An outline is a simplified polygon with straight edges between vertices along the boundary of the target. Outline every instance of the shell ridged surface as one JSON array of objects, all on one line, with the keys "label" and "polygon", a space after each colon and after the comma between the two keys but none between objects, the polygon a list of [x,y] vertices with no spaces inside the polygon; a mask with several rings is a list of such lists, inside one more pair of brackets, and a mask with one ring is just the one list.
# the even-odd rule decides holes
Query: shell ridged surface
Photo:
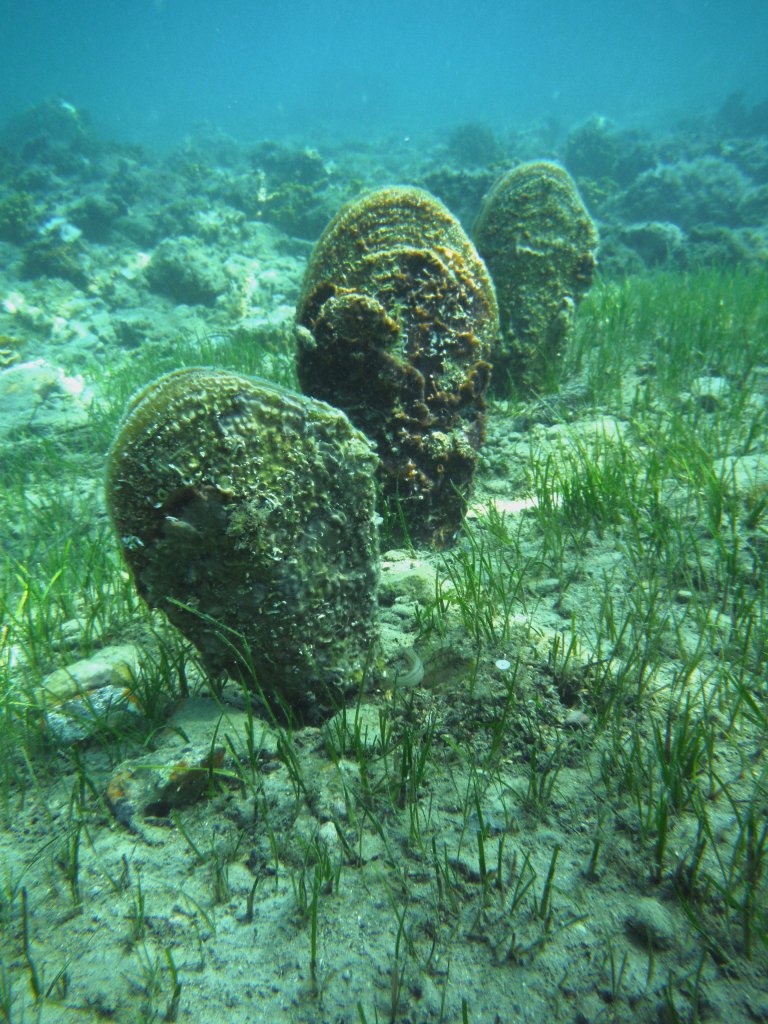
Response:
[{"label": "shell ridged surface", "polygon": [[262,381],[217,369],[179,370],[153,382],[132,400],[109,454],[106,497],[123,553],[142,596],[150,606],[160,608],[198,649],[209,672],[254,680],[265,696],[287,704],[308,720],[322,717],[347,688],[359,681],[376,633],[375,617],[378,558],[374,478],[376,458],[367,439],[336,409]]},{"label": "shell ridged surface", "polygon": [[598,232],[568,172],[557,164],[544,161],[521,164],[501,177],[486,196],[473,231],[474,240],[494,280],[498,296],[503,342],[494,364],[494,383],[503,391],[508,380],[519,390],[536,390],[545,382],[561,355],[570,332],[579,301],[590,288],[596,264]]},{"label": "shell ridged surface", "polygon": [[414,188],[390,187],[367,194],[342,209],[318,241],[308,266],[297,309],[297,369],[303,391],[341,408],[373,440],[381,460],[380,477],[385,503],[393,517],[403,516],[410,538],[442,546],[452,540],[461,524],[484,432],[486,391],[499,330],[495,291],[484,265],[458,221],[430,193]]}]

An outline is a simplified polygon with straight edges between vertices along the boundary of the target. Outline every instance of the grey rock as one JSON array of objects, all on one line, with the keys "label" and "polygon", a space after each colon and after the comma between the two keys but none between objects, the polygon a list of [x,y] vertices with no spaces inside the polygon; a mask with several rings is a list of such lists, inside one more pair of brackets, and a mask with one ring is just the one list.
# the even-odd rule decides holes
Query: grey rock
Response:
[{"label": "grey rock", "polygon": [[49,436],[81,427],[87,422],[93,394],[82,378],[69,376],[61,369],[41,359],[12,366],[0,372],[0,441],[9,439],[18,434],[31,433],[40,436]]},{"label": "grey rock", "polygon": [[674,943],[676,931],[674,916],[657,900],[649,897],[640,897],[632,903],[625,918],[625,927],[629,935],[636,941],[648,948],[659,950],[667,949]]},{"label": "grey rock", "polygon": [[674,223],[658,221],[645,221],[628,225],[621,230],[620,239],[638,254],[647,266],[654,266],[666,264],[681,252],[685,243],[685,233]]}]

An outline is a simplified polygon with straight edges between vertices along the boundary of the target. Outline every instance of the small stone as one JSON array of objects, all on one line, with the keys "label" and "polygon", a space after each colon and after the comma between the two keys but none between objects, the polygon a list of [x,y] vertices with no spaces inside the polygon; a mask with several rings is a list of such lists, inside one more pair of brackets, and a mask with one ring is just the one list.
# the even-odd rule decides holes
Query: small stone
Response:
[{"label": "small stone", "polygon": [[679,226],[673,223],[660,221],[645,221],[628,224],[620,232],[621,241],[635,251],[648,266],[658,266],[667,263],[682,251],[686,240],[685,234]]},{"label": "small stone", "polygon": [[656,899],[647,897],[637,898],[625,917],[625,926],[628,933],[634,940],[647,948],[661,950],[669,948],[674,943],[676,930],[674,916]]},{"label": "small stone", "polygon": [[342,709],[323,726],[323,731],[329,740],[336,749],[353,753],[362,752],[369,754],[381,751],[381,725],[379,707],[372,704],[360,704],[356,707]]},{"label": "small stone", "polygon": [[62,744],[67,745],[81,741],[106,728],[115,728],[123,722],[139,715],[140,711],[132,699],[132,688],[138,669],[138,651],[131,645],[116,645],[104,648],[93,656],[58,669],[47,676],[36,696],[51,734]]},{"label": "small stone", "polygon": [[136,648],[131,645],[117,645],[103,648],[91,657],[55,670],[44,679],[39,696],[40,703],[46,706],[59,703],[70,698],[80,696],[108,685],[122,685],[128,687],[133,683],[138,670],[138,656]]},{"label": "small stone", "polygon": [[40,359],[12,366],[0,372],[0,441],[25,433],[48,436],[81,427],[87,423],[93,398],[92,390],[86,387],[82,377],[70,377],[60,368]]},{"label": "small stone", "polygon": [[107,685],[82,696],[77,696],[60,704],[57,709],[46,712],[45,717],[49,731],[61,745],[68,746],[86,739],[103,731],[123,726],[132,719],[138,719],[141,712],[131,698],[130,690],[122,686]]},{"label": "small stone", "polygon": [[386,607],[392,605],[397,601],[405,599],[425,604],[435,596],[435,570],[428,562],[400,552],[389,552],[383,561],[379,589],[380,604]]},{"label": "small stone", "polygon": [[729,382],[722,377],[705,376],[695,379],[691,388],[691,395],[695,402],[707,413],[713,413],[722,405],[723,401],[727,401],[730,390]]},{"label": "small stone", "polygon": [[330,854],[332,854],[340,850],[341,844],[337,830],[333,822],[328,821],[320,825],[317,834],[319,840]]},{"label": "small stone", "polygon": [[760,1022],[768,1022],[768,995],[757,993],[751,993],[744,996],[744,1002],[751,1019]]},{"label": "small stone", "polygon": [[193,805],[209,794],[217,780],[224,778],[219,773],[224,763],[225,753],[223,746],[213,748],[209,745],[198,749],[189,748],[163,761],[162,755],[156,752],[151,756],[124,762],[114,772],[106,788],[106,800],[117,820],[132,831],[141,833],[141,818],[160,819],[167,818],[173,810]]},{"label": "small stone", "polygon": [[587,728],[590,724],[591,720],[589,716],[579,708],[571,708],[568,712],[563,721],[563,727],[574,730],[579,730]]},{"label": "small stone", "polygon": [[532,590],[539,596],[547,596],[559,592],[561,588],[561,580],[556,577],[551,577],[536,581],[532,586]]}]

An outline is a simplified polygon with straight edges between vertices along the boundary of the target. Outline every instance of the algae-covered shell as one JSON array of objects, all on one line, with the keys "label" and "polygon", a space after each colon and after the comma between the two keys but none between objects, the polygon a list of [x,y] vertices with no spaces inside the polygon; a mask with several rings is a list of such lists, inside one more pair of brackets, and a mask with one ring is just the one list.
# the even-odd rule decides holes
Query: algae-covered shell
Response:
[{"label": "algae-covered shell", "polygon": [[570,331],[578,303],[591,286],[599,235],[570,175],[559,165],[548,162],[533,162],[520,165],[504,175],[485,197],[472,234],[497,289],[503,341],[494,364],[494,385],[503,390],[508,381],[517,389],[536,390],[550,380]]},{"label": "algae-covered shell", "polygon": [[411,538],[442,545],[451,541],[461,524],[484,434],[485,396],[499,328],[495,292],[485,267],[458,221],[430,193],[411,187],[389,187],[367,194],[344,207],[321,236],[309,261],[297,309],[297,372],[304,391],[341,408],[374,441],[381,460],[380,476],[384,498],[395,521],[402,515]]},{"label": "algae-covered shell", "polygon": [[175,371],[150,384],[132,400],[109,453],[106,488],[108,505],[125,559],[141,595],[151,607],[159,607],[198,649],[206,667],[213,674],[227,673],[254,683],[274,704],[285,703],[306,719],[321,718],[349,688],[359,683],[376,634],[375,612],[378,559],[374,475],[377,460],[369,442],[339,410],[266,382],[215,369],[197,368]]},{"label": "algae-covered shell", "polygon": [[408,186],[391,186],[371,191],[344,205],[328,225],[314,249],[304,279],[298,307],[303,308],[317,287],[330,280],[329,273],[333,274],[332,284],[350,286],[357,273],[361,260],[373,253],[384,251],[396,246],[424,249],[434,248],[453,250],[475,276],[477,286],[483,291],[487,305],[495,310],[496,302],[493,285],[471,241],[461,224],[439,200],[426,190]]}]

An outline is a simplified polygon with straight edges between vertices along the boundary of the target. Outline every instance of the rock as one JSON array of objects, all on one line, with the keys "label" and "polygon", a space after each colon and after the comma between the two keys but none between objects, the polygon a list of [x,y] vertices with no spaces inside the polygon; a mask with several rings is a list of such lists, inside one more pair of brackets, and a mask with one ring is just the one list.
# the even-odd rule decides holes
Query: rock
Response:
[{"label": "rock", "polygon": [[751,180],[730,162],[716,156],[702,156],[692,160],[659,165],[640,174],[621,197],[620,210],[627,219],[638,221],[653,220],[674,222],[686,232],[703,222],[734,227],[741,225],[740,207],[751,189]]},{"label": "rock", "polygon": [[331,718],[324,726],[324,731],[329,741],[335,749],[342,752],[347,751],[355,756],[359,750],[369,754],[382,753],[382,729],[380,709],[377,705],[367,704],[360,704],[353,708],[343,709]]},{"label": "rock", "polygon": [[411,556],[404,552],[388,552],[382,561],[382,570],[380,584],[380,603],[385,606],[393,604],[398,600],[414,601],[420,604],[426,604],[435,595],[435,570],[427,561]]},{"label": "rock", "polygon": [[141,834],[144,820],[148,818],[168,818],[172,811],[193,805],[231,780],[222,770],[226,753],[221,745],[212,749],[209,745],[196,748],[189,746],[180,752],[172,751],[170,756],[157,752],[142,758],[125,762],[116,769],[107,785],[105,793],[106,800],[116,819],[126,827]]},{"label": "rock", "polygon": [[476,218],[483,198],[493,183],[497,175],[493,170],[487,167],[477,168],[457,167],[450,165],[442,165],[429,169],[420,179],[420,184],[438,198],[458,217],[462,224],[472,224]]},{"label": "rock", "polygon": [[563,588],[562,580],[558,577],[549,577],[534,581],[531,584],[532,591],[540,596],[548,596],[559,593]]},{"label": "rock", "polygon": [[768,1022],[768,994],[757,992],[747,992],[742,997],[742,1001],[748,1013],[751,1020],[758,1022]]},{"label": "rock", "polygon": [[140,710],[132,698],[132,686],[138,671],[138,652],[131,644],[104,648],[91,657],[58,669],[45,678],[36,697],[43,711],[49,729],[59,742],[66,745],[81,741],[105,729],[116,727],[139,716]]},{"label": "rock", "polygon": [[[483,868],[477,842],[457,842],[455,853],[447,852],[447,861],[461,876],[474,883],[479,883],[483,881]],[[485,839],[483,844],[484,862],[486,877],[491,876],[495,879],[499,856],[499,846],[504,840],[496,836]],[[447,851],[451,848],[446,844]]]},{"label": "rock", "polygon": [[629,935],[646,948],[661,950],[671,947],[675,940],[676,930],[674,917],[658,900],[648,897],[641,897],[634,900],[625,918],[625,926]]},{"label": "rock", "polygon": [[577,708],[570,708],[564,718],[562,724],[564,728],[575,731],[583,730],[589,727],[592,720],[585,712]]},{"label": "rock", "polygon": [[64,702],[56,709],[47,711],[45,715],[47,726],[53,736],[63,745],[70,745],[84,740],[109,730],[117,729],[139,719],[141,709],[133,702],[130,689],[123,686],[107,685],[80,697],[73,698]]},{"label": "rock", "polygon": [[636,131],[621,130],[603,116],[595,115],[571,131],[566,139],[564,156],[566,165],[572,174],[596,180],[607,179],[625,187],[641,172],[653,166],[656,161],[656,153],[650,138]]},{"label": "rock", "polygon": [[42,359],[17,364],[0,371],[0,441],[26,432],[39,436],[49,436],[79,428],[87,423],[94,395],[81,376],[73,377]]},{"label": "rock", "polygon": [[729,488],[732,486],[734,492],[748,500],[750,496],[757,499],[768,490],[768,454],[759,452],[752,454],[737,456],[729,456],[722,460],[715,463],[715,471],[726,481]]},{"label": "rock", "polygon": [[768,185],[761,185],[747,191],[743,196],[739,206],[739,220],[745,224],[758,226],[765,223],[768,219]]},{"label": "rock", "polygon": [[320,825],[317,831],[317,838],[322,844],[330,855],[334,856],[338,856],[342,849],[342,845],[336,827],[333,822],[327,821]]},{"label": "rock", "polygon": [[132,400],[108,456],[107,501],[120,544],[139,591],[150,606],[160,608],[197,648],[209,673],[242,679],[281,711],[287,705],[300,717],[317,721],[333,712],[344,694],[360,686],[376,635],[375,621],[378,550],[375,508],[375,459],[368,441],[338,410],[263,381],[217,370],[193,369],[173,372],[149,385]]},{"label": "rock", "polygon": [[472,121],[458,124],[450,133],[447,140],[447,148],[449,156],[460,165],[471,167],[479,167],[491,163],[502,158],[504,153],[499,141],[490,127],[480,122]]},{"label": "rock", "polygon": [[627,225],[621,228],[619,235],[620,240],[636,252],[648,267],[663,266],[678,258],[683,256],[686,239],[685,233],[674,223],[658,221],[645,221]]},{"label": "rock", "polygon": [[278,731],[272,728],[266,720],[230,703],[229,698],[235,695],[225,688],[220,695],[221,699],[213,700],[202,697],[184,699],[174,711],[168,721],[164,749],[170,749],[174,744],[180,748],[187,744],[200,749],[210,746],[216,740],[225,745],[230,752],[234,747],[242,756],[255,757],[262,766],[277,758],[280,745]]},{"label": "rock", "polygon": [[485,394],[498,333],[498,316],[494,289],[483,264],[458,221],[437,199],[421,189],[398,187],[377,190],[343,207],[316,244],[305,276],[297,308],[297,372],[304,391],[341,408],[374,441],[381,459],[380,475],[386,511],[393,525],[403,519],[410,538],[442,546],[452,541],[460,527],[471,488],[485,425]]},{"label": "rock", "polygon": [[172,239],[166,239],[156,248],[146,269],[146,278],[151,288],[176,302],[191,305],[197,304],[210,306],[214,305],[217,297],[227,289],[227,279],[218,260],[214,260],[192,239],[185,236]]},{"label": "rock", "polygon": [[525,391],[538,390],[553,378],[553,370],[561,355],[572,326],[577,305],[592,284],[599,234],[571,178],[563,168],[548,162],[524,163],[505,174],[493,187],[484,201],[473,232],[479,253],[485,261],[496,286],[502,330],[502,347],[494,362],[494,387],[504,392],[511,386]]},{"label": "rock", "polygon": [[729,381],[721,377],[704,376],[696,378],[691,384],[690,399],[705,412],[713,413],[723,406],[723,402],[728,403],[731,389]]},{"label": "rock", "polygon": [[65,700],[88,693],[110,684],[130,687],[138,671],[138,651],[131,645],[119,645],[103,648],[91,657],[58,669],[51,673],[44,679],[40,696],[45,705],[58,704]]}]

